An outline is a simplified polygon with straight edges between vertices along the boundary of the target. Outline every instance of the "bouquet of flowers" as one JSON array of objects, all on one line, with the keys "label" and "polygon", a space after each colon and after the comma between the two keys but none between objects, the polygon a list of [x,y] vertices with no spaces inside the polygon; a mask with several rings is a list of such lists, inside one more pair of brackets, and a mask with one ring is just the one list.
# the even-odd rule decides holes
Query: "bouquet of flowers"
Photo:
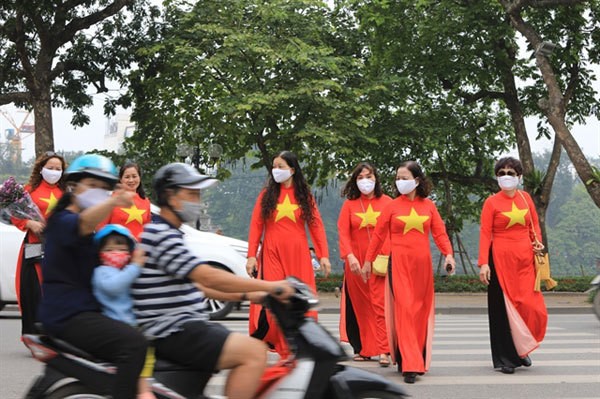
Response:
[{"label": "bouquet of flowers", "polygon": [[44,218],[36,204],[33,201],[29,193],[11,176],[0,187],[0,221],[7,223],[10,223],[10,217],[21,219],[25,219],[43,222]]}]

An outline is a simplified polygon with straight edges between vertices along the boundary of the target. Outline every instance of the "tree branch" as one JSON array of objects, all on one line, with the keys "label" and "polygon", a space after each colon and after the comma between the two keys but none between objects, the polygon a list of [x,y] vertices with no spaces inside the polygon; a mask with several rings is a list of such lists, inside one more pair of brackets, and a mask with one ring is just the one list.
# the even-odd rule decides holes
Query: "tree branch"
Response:
[{"label": "tree branch", "polygon": [[95,24],[116,14],[124,7],[129,4],[133,3],[134,0],[115,0],[114,2],[103,9],[81,18],[77,18],[68,23],[63,30],[58,33],[55,43],[57,48],[66,43],[72,40],[76,33],[80,31],[88,28]]},{"label": "tree branch", "polygon": [[579,78],[580,66],[577,64],[573,64],[569,69],[570,74],[568,83],[563,96],[563,101],[565,109],[566,109],[572,98],[577,85],[579,82]]},{"label": "tree branch", "polygon": [[9,103],[18,102],[28,102],[30,99],[30,93],[28,92],[10,92],[8,93],[1,93],[0,96],[0,105],[11,104]]},{"label": "tree branch", "polygon": [[14,41],[19,59],[22,65],[25,76],[25,82],[34,80],[34,71],[32,66],[28,57],[27,50],[25,44],[25,33],[23,17],[20,11],[18,11],[15,20]]},{"label": "tree branch", "polygon": [[458,92],[458,95],[464,99],[464,104],[467,105],[478,101],[484,98],[497,99],[506,100],[506,93],[502,92],[486,90],[480,90],[479,92],[473,93],[462,92],[462,91]]}]

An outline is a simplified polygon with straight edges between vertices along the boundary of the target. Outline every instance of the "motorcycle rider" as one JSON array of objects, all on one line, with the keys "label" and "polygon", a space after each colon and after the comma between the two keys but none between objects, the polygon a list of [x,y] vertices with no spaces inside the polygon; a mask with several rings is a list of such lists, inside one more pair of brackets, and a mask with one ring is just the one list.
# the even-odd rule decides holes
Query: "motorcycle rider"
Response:
[{"label": "motorcycle rider", "polygon": [[143,366],[147,347],[147,342],[142,334],[127,324],[108,317],[102,314],[100,305],[94,296],[91,285],[92,272],[97,265],[97,252],[93,240],[96,226],[111,213],[114,207],[128,207],[132,205],[134,193],[118,188],[110,195],[117,182],[117,170],[110,159],[96,154],[87,154],[76,159],[65,172],[67,190],[57,204],[48,220],[45,232],[45,252],[42,264],[43,281],[42,288],[43,295],[38,312],[38,317],[47,332],[87,352],[100,359],[114,363],[117,369],[112,394],[113,399],[131,399],[136,397],[137,381]]},{"label": "motorcycle rider", "polygon": [[295,292],[287,281],[268,281],[242,278],[204,263],[185,245],[180,227],[183,223],[196,221],[201,212],[200,195],[202,190],[216,183],[216,179],[201,174],[191,166],[183,163],[172,163],[159,168],[153,179],[153,190],[161,211],[154,223],[147,224],[141,236],[141,247],[145,250],[147,259],[142,273],[132,286],[135,314],[142,332],[153,344],[157,356],[196,370],[212,371],[230,369],[225,388],[225,395],[232,399],[252,398],[258,387],[266,365],[267,349],[263,342],[248,336],[231,332],[221,325],[208,321],[205,297],[234,301],[250,300],[258,302],[267,291],[283,301]]}]

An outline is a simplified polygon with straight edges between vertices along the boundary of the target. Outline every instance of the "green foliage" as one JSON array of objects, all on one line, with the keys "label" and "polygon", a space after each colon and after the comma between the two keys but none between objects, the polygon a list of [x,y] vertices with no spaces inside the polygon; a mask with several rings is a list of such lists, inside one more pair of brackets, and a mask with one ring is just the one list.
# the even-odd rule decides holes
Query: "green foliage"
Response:
[{"label": "green foliage", "polygon": [[550,262],[554,273],[574,275],[579,274],[585,274],[589,275],[594,273],[596,261],[600,258],[600,248],[597,241],[600,236],[600,210],[593,203],[580,182],[573,190],[569,198],[560,209],[561,217],[554,228],[548,232]]},{"label": "green foliage", "polygon": [[[50,106],[66,108],[73,113],[72,124],[80,127],[90,122],[84,110],[92,104],[92,86],[96,93],[108,93],[107,84],[109,80],[122,83],[122,73],[131,67],[136,45],[153,37],[153,30],[149,21],[156,16],[156,7],[149,6],[147,0],[88,0],[72,2],[51,2],[43,0],[5,1],[0,3],[0,104],[14,103],[18,107],[34,109],[36,122],[36,152],[40,152],[40,142],[46,150],[53,148],[53,136]],[[113,111],[119,100],[108,97],[105,107],[107,114]]]},{"label": "green foliage", "polygon": [[[487,292],[487,286],[481,283],[477,276],[466,276],[456,275],[451,277],[443,276],[436,276],[434,282],[434,288],[435,292],[446,293],[483,293]],[[551,291],[556,292],[586,292],[590,287],[591,276],[582,276],[574,277],[557,277],[558,286]],[[341,286],[343,278],[343,274],[331,274],[328,279],[316,277],[317,292],[333,292],[335,288]],[[543,292],[545,289],[542,284]]]},{"label": "green foliage", "polygon": [[[173,159],[177,142],[204,147],[218,143],[224,150],[223,159],[231,161],[245,157],[250,149],[257,162],[252,167],[270,166],[272,155],[283,149],[293,150],[306,165],[305,171],[309,181],[324,184],[338,168],[339,158],[333,156],[331,148],[344,154],[370,140],[363,133],[371,112],[360,98],[365,94],[359,60],[344,53],[344,42],[336,32],[336,21],[326,5],[319,1],[260,1],[206,0],[188,8],[184,2],[171,2],[167,8],[162,40],[140,51],[140,70],[131,74],[131,89],[128,97],[135,105],[133,116],[139,127],[127,147],[141,152],[146,157]],[[206,151],[201,151],[201,164],[208,162]]]},{"label": "green foliage", "polygon": [[318,292],[334,292],[335,288],[340,288],[342,284],[343,278],[343,274],[333,273],[326,279],[322,277],[316,276],[316,286]]}]

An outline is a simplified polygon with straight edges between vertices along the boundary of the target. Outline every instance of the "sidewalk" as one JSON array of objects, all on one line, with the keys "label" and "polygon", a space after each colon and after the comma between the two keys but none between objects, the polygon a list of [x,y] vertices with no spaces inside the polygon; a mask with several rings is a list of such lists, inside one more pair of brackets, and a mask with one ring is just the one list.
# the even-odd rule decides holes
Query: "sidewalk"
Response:
[{"label": "sidewalk", "polygon": [[[487,293],[435,293],[436,314],[487,314]],[[544,297],[549,314],[577,314],[592,313],[592,304],[587,301],[588,295],[584,293],[554,292],[544,292]],[[339,313],[340,305],[340,298],[336,298],[334,294],[326,292],[319,292],[319,298],[320,302],[319,313]]]}]

